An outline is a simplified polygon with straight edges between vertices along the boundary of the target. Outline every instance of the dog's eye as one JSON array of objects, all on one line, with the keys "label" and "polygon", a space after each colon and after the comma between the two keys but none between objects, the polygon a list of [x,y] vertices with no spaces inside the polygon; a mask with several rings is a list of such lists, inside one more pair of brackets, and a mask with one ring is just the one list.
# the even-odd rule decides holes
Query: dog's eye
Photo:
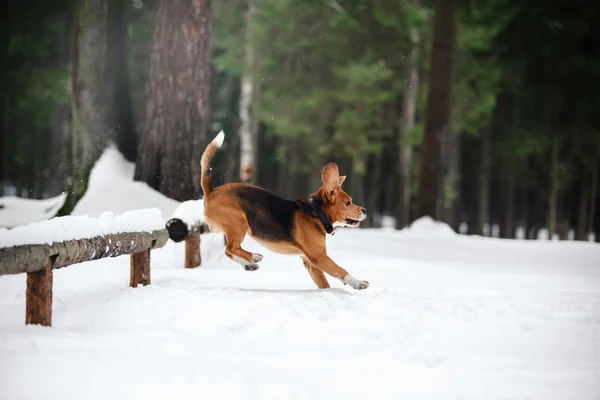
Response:
[{"label": "dog's eye", "polygon": [[346,206],[350,206],[351,205],[351,201],[347,201],[346,204]]}]

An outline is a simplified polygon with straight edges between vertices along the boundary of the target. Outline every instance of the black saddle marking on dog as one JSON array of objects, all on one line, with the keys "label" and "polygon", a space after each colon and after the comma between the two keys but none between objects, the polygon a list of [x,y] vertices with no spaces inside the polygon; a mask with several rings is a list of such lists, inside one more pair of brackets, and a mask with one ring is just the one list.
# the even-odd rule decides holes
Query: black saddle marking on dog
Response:
[{"label": "black saddle marking on dog", "polygon": [[294,235],[294,216],[297,209],[294,201],[284,199],[262,188],[255,186],[246,186],[235,189],[235,193],[239,200],[242,209],[246,215],[253,236],[259,239],[270,241],[293,241]]}]

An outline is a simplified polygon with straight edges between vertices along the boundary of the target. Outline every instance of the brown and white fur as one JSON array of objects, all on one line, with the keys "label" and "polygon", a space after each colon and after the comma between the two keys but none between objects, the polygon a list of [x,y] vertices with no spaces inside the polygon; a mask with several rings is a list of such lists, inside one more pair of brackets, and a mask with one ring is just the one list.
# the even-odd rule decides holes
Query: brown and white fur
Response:
[{"label": "brown and white fur", "polygon": [[[300,196],[294,201],[283,199],[260,187],[254,185],[241,183],[230,183],[214,188],[210,176],[210,164],[216,152],[222,145],[225,133],[221,132],[206,148],[201,161],[201,184],[204,192],[205,220],[212,232],[224,232],[226,239],[225,255],[251,272],[259,268],[258,264],[263,258],[262,254],[248,252],[240,246],[247,234],[264,247],[276,253],[294,255],[299,255],[318,288],[322,289],[330,287],[324,273],[336,278],[358,290],[368,288],[368,282],[356,279],[329,257],[326,250],[326,229],[310,201]],[[332,226],[356,226],[366,218],[366,211],[363,207],[353,204],[351,197],[341,188],[346,176],[340,177],[337,164],[329,162],[322,171],[321,178],[323,186],[309,196],[316,200]]]}]

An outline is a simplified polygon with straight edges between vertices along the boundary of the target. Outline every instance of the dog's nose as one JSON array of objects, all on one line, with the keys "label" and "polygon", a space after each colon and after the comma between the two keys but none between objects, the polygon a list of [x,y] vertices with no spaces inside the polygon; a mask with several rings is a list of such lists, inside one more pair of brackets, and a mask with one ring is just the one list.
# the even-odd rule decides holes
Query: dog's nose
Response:
[{"label": "dog's nose", "polygon": [[367,212],[366,208],[361,208],[362,213],[366,215],[367,213]]}]

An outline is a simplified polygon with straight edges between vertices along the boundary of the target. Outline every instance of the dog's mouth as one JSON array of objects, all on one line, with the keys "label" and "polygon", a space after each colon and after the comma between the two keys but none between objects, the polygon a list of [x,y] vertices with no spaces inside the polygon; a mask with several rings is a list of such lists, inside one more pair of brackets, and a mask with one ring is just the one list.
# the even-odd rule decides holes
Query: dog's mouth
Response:
[{"label": "dog's mouth", "polygon": [[355,227],[353,226],[358,226],[358,225],[360,221],[346,218],[345,220],[345,224],[348,226]]}]

